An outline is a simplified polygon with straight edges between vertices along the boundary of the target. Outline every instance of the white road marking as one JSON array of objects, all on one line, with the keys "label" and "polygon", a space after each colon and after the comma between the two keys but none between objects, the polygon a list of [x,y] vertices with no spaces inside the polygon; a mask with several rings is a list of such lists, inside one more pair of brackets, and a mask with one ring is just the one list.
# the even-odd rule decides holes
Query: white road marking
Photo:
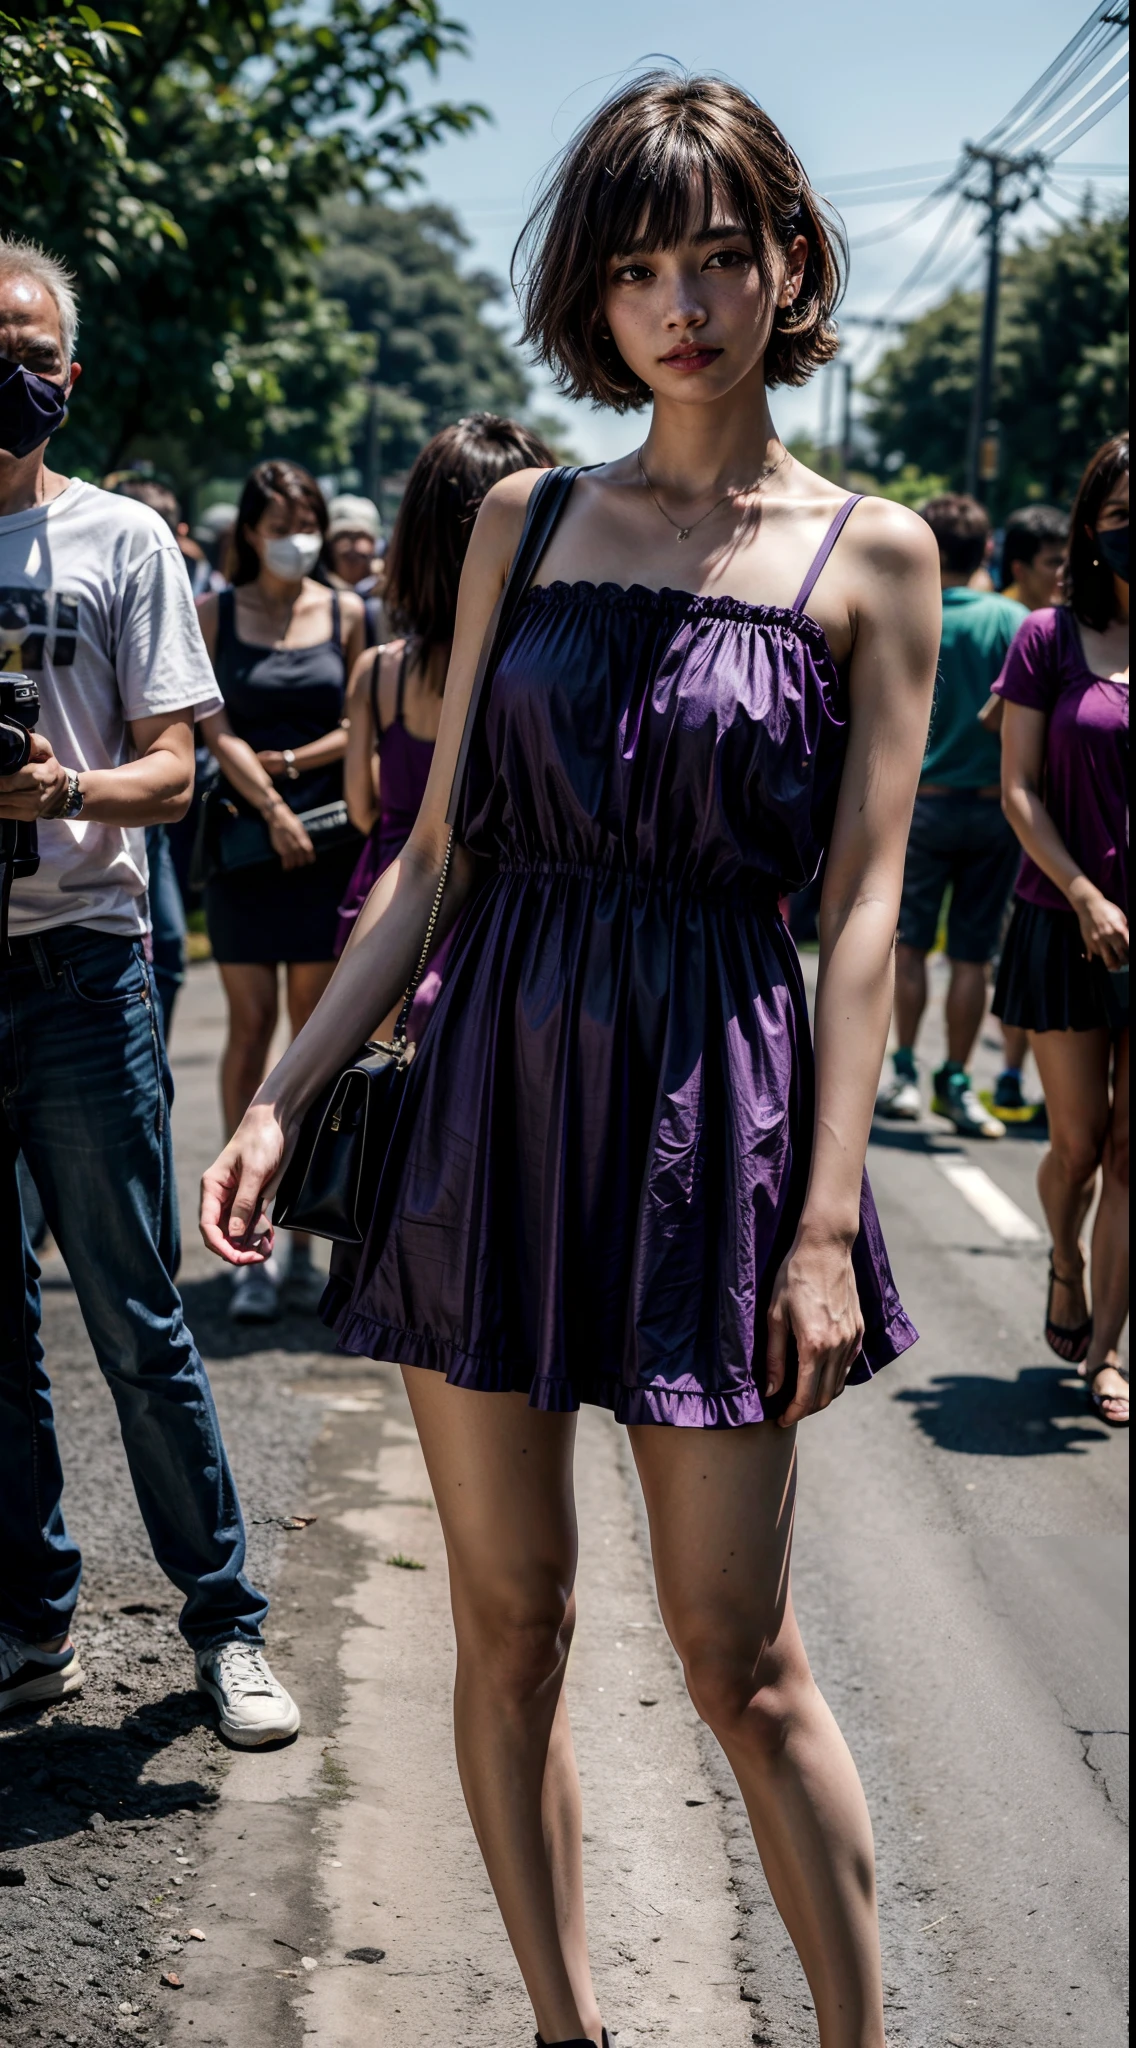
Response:
[{"label": "white road marking", "polygon": [[1008,1242],[1030,1243],[1040,1241],[1042,1233],[1033,1221],[990,1177],[981,1167],[968,1161],[936,1154],[936,1164],[947,1179],[964,1197],[1002,1239]]}]

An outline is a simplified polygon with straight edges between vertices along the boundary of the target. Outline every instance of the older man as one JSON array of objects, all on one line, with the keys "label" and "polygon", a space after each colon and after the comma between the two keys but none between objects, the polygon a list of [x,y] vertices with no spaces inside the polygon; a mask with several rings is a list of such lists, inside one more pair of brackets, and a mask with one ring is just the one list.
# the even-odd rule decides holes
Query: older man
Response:
[{"label": "older man", "polygon": [[173,1281],[179,1239],[169,1125],[170,1084],[144,945],[147,921],[145,827],[181,817],[192,793],[194,712],[220,706],[175,537],[150,508],[47,469],[44,457],[80,371],[72,356],[77,309],[67,272],[34,244],[0,238],[0,617],[4,663],[37,681],[43,711],[26,766],[0,780],[0,820],[34,821],[39,829],[40,871],[13,883],[10,951],[0,957],[0,1712],[63,1697],[83,1682],[78,1652],[68,1633],[80,1585],[81,1556],[64,1523],[60,1456],[41,1342],[39,1272],[23,1228],[15,1162],[22,1151],[65,1259],[92,1345],[115,1401],[132,1481],[155,1556],[184,1599],[180,1623],[228,1740],[247,1748],[295,1734],[300,1714],[267,1666],[261,1646],[267,1601],[244,1577],[245,1533],[206,1375]]}]

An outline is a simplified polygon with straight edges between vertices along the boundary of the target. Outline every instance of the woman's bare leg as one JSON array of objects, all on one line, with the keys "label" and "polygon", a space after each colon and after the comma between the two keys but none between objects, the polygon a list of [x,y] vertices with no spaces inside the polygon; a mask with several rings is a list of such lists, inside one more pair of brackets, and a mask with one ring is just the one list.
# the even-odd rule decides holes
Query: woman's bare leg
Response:
[{"label": "woman's bare leg", "polygon": [[1092,1201],[1109,1123],[1110,1036],[1105,1029],[1086,1031],[1050,1031],[1031,1034],[1031,1042],[1046,1101],[1050,1143],[1038,1169],[1037,1186],[1052,1240],[1056,1282],[1053,1295],[1053,1320],[1062,1327],[1076,1328],[1089,1314],[1085,1274],[1085,1248],[1080,1235]]},{"label": "woman's bare leg", "polygon": [[794,1433],[769,1424],[717,1431],[639,1426],[629,1432],[647,1504],[661,1612],[683,1666],[693,1704],[720,1741],[738,1781],[774,1900],[798,1951],[814,2000],[823,2048],[885,2048],[872,1829],[856,1769],[837,1726],[812,1677],[790,1602],[789,1570],[795,1477]]},{"label": "woman's bare leg", "polygon": [[601,2025],[587,1955],[583,1903],[580,1789],[562,1685],[573,1624],[577,1536],[572,1477],[575,1417],[534,1412],[522,1394],[487,1394],[455,1388],[427,1369],[404,1368],[404,1376],[446,1542],[458,1656],[455,1692],[455,1730],[459,1771],[473,1827],[544,2040],[554,2042],[587,2035],[598,2043]]},{"label": "woman's bare leg", "polygon": [[221,1064],[221,1096],[226,1138],[236,1129],[266,1074],[268,1055],[278,1015],[277,970],[274,965],[262,963],[224,964],[219,969],[228,1004],[228,1033]]},{"label": "woman's bare leg", "polygon": [[[1092,1234],[1091,1271],[1093,1306],[1093,1335],[1085,1366],[1086,1377],[1094,1382],[1095,1395],[1108,1403],[1128,1403],[1128,1387],[1114,1368],[1120,1363],[1119,1344],[1129,1312],[1129,1036],[1127,1030],[1117,1042],[1114,1059],[1112,1104],[1102,1159],[1102,1191]],[[1119,1407],[1110,1406],[1110,1414],[1120,1415]]]},{"label": "woman's bare leg", "polygon": [[291,1030],[293,1039],[305,1025],[329,983],[336,965],[334,959],[326,962],[288,963],[286,968],[287,1002]]}]

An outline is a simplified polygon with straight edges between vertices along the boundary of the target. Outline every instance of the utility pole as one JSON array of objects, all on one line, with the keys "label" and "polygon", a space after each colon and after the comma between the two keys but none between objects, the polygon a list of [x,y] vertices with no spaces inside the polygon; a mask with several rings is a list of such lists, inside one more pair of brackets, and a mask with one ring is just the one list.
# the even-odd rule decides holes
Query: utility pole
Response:
[{"label": "utility pole", "polygon": [[987,240],[987,267],[978,368],[972,402],[967,445],[967,491],[984,501],[997,477],[999,465],[999,427],[997,418],[995,382],[1002,222],[1040,191],[1046,160],[1037,154],[1015,158],[967,144],[965,155],[982,182],[964,195],[987,210],[982,232]]},{"label": "utility pole", "polygon": [[[854,368],[852,361],[846,358],[841,362],[843,395],[840,448],[840,482],[847,487],[853,456],[853,414]],[[903,324],[895,320],[851,313],[841,313],[838,318],[842,326],[855,326],[880,331],[899,331]]]}]

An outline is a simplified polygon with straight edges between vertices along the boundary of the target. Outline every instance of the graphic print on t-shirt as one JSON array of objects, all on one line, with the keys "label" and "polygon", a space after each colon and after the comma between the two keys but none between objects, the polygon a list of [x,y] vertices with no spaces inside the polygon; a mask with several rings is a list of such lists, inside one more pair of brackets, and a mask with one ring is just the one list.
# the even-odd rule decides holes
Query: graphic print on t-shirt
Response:
[{"label": "graphic print on t-shirt", "polygon": [[0,671],[22,671],[32,674],[42,669],[46,642],[50,633],[52,663],[57,668],[70,666],[74,663],[78,625],[78,597],[64,591],[42,590],[26,585],[0,588]]}]

